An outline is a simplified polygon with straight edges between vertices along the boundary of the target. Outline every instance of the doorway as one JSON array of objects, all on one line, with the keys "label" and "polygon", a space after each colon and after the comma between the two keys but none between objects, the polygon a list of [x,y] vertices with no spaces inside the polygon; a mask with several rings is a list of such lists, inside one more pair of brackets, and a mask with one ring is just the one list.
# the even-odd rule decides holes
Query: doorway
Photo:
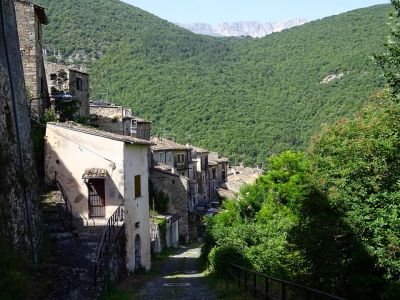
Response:
[{"label": "doorway", "polygon": [[89,218],[105,218],[105,184],[104,179],[90,179],[88,182],[88,196]]},{"label": "doorway", "polygon": [[135,270],[140,268],[141,266],[141,240],[139,234],[137,234],[135,238]]}]

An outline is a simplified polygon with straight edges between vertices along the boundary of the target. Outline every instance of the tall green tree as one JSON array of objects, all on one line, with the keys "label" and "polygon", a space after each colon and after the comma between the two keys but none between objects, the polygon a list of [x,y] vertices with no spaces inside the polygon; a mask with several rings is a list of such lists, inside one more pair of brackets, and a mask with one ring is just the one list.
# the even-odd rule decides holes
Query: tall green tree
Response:
[{"label": "tall green tree", "polygon": [[397,102],[400,102],[400,0],[391,0],[392,7],[394,8],[390,15],[389,19],[390,23],[390,35],[388,39],[387,43],[385,43],[386,50],[383,54],[379,55],[374,55],[377,65],[383,68],[384,76],[388,84],[390,96]]}]

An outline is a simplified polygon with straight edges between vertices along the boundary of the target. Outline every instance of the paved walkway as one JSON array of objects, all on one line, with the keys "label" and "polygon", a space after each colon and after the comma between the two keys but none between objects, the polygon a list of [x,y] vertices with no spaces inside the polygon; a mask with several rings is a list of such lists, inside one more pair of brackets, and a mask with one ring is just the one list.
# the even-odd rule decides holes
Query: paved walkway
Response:
[{"label": "paved walkway", "polygon": [[145,286],[141,289],[135,299],[167,299],[171,300],[178,299],[216,299],[216,298],[209,289],[206,284],[206,280],[200,268],[199,260],[200,254],[200,245],[192,245],[188,246],[182,246],[174,251],[174,253],[167,258],[164,263],[161,270],[160,275],[147,282]]}]

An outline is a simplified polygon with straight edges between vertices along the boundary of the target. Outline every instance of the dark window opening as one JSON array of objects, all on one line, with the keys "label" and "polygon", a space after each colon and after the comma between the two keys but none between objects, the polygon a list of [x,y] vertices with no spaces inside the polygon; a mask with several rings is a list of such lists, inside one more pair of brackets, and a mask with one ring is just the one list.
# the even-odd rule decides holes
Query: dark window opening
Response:
[{"label": "dark window opening", "polygon": [[82,78],[76,78],[76,89],[78,90],[82,90]]},{"label": "dark window opening", "polygon": [[134,179],[135,189],[135,198],[141,197],[141,177],[140,175],[136,175]]},{"label": "dark window opening", "polygon": [[53,81],[57,80],[57,74],[53,73],[54,74],[50,74],[50,79]]}]

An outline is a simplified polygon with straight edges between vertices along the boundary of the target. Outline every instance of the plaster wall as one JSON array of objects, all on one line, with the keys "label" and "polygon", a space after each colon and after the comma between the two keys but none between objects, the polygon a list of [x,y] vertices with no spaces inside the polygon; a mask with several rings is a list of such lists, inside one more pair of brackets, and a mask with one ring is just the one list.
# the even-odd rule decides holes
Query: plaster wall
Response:
[{"label": "plaster wall", "polygon": [[[135,238],[139,234],[141,242],[141,267],[149,270],[151,266],[150,226],[149,217],[149,203],[148,172],[147,149],[147,145],[135,145],[125,144],[124,152],[125,188],[124,194],[126,219],[125,219],[127,259],[126,264],[129,271],[135,270]],[[141,191],[141,197],[135,197],[135,192],[134,183],[136,175],[140,175]],[[129,158],[135,157],[134,160]]]},{"label": "plaster wall", "polygon": [[125,190],[133,187],[133,182],[128,183],[130,187],[125,187],[124,176],[124,143],[106,138],[80,132],[48,123],[46,130],[45,168],[46,176],[46,180],[50,182],[55,179],[55,175],[61,181],[71,203],[73,212],[75,216],[88,219],[88,189],[82,177],[86,168],[103,168],[108,171],[108,175],[105,181],[105,192],[106,218],[109,218],[115,210],[123,201]]}]

